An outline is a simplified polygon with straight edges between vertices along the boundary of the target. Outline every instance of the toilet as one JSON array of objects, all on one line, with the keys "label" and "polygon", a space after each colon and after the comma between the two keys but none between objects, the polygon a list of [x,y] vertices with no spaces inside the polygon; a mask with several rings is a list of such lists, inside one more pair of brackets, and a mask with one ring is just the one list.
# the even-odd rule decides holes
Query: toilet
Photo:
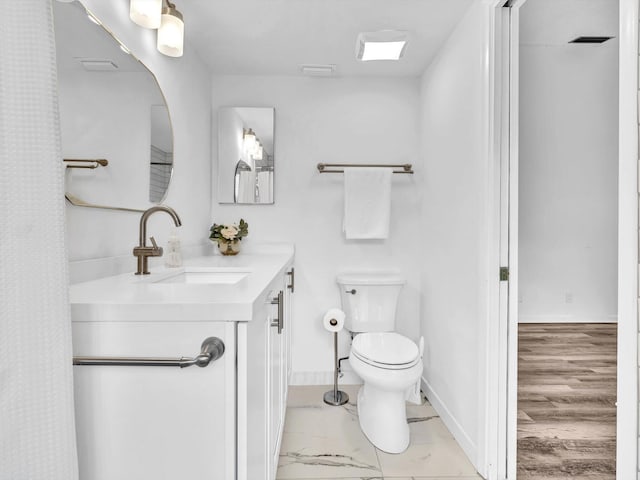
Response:
[{"label": "toilet", "polygon": [[346,315],[344,327],[354,335],[349,360],[354,372],[360,376],[364,383],[358,392],[357,405],[360,427],[371,443],[381,450],[390,453],[401,453],[408,447],[410,438],[405,405],[406,392],[418,382],[424,369],[418,346],[411,340],[395,332],[395,315],[399,293],[406,281],[401,275],[394,273],[369,273],[365,274],[342,274],[337,277],[343,309]]}]

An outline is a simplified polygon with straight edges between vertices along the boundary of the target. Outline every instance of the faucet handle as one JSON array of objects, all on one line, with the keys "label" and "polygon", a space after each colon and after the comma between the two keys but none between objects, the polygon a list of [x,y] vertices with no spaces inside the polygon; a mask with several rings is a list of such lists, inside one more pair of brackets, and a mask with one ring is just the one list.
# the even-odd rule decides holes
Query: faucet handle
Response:
[{"label": "faucet handle", "polygon": [[150,256],[159,257],[163,256],[163,248],[158,246],[153,236],[151,236],[150,238],[151,244],[152,242],[153,247],[151,247],[151,251],[149,255]]}]

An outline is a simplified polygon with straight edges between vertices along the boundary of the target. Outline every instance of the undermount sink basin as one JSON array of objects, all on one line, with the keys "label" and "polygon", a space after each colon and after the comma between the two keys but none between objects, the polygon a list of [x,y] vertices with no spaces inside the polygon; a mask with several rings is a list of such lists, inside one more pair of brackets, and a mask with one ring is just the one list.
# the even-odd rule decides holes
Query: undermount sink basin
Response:
[{"label": "undermount sink basin", "polygon": [[238,283],[250,273],[249,271],[197,271],[185,271],[169,277],[158,280],[153,283],[168,283],[191,284],[225,284],[229,285]]}]

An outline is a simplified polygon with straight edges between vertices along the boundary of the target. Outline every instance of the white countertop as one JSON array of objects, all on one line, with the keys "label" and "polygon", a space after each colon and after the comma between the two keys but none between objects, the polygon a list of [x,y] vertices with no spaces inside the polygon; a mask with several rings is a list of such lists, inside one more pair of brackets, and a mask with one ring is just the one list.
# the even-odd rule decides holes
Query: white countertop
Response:
[{"label": "white countertop", "polygon": [[[236,256],[206,256],[188,259],[181,268],[156,267],[147,275],[123,274],[70,285],[71,318],[73,322],[164,321],[249,321],[252,317],[254,303],[262,297],[272,280],[284,271],[293,259],[294,249],[291,247],[270,253],[241,253]],[[248,272],[244,278],[233,284],[208,284],[166,283],[160,282],[181,273],[200,270],[222,272]]]}]

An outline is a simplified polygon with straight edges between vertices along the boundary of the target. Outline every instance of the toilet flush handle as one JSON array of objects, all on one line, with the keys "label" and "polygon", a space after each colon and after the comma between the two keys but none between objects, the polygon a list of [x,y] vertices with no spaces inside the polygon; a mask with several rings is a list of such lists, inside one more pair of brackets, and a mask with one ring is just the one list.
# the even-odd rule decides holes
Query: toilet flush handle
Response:
[{"label": "toilet flush handle", "polygon": [[346,290],[345,293],[349,293],[353,295],[357,294],[356,293],[356,289],[352,289],[350,290]]}]

